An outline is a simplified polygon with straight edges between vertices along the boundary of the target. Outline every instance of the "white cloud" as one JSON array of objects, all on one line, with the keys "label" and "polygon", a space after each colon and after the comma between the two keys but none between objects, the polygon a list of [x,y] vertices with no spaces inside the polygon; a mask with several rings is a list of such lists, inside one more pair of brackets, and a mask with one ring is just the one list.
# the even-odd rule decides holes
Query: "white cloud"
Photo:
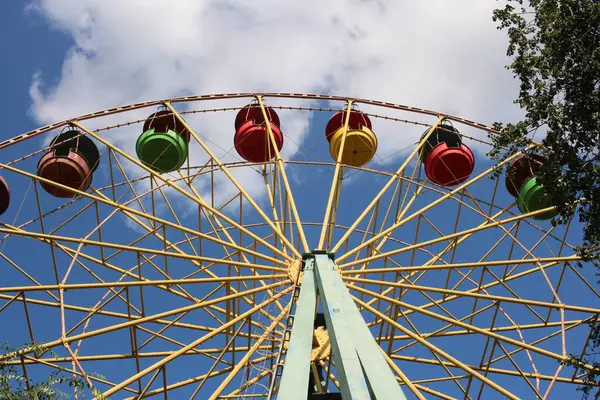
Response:
[{"label": "white cloud", "polygon": [[[250,91],[326,92],[418,106],[489,123],[514,117],[519,111],[510,103],[516,94],[516,85],[504,67],[508,61],[504,55],[506,44],[505,33],[496,31],[490,12],[497,4],[495,0],[432,1],[368,0],[269,0],[255,1],[233,0],[194,1],[38,0],[32,6],[54,27],[68,33],[76,44],[66,53],[59,84],[45,88],[42,74],[35,77],[31,88],[33,115],[44,123],[118,105],[188,94],[220,93]],[[422,127],[401,127],[377,121],[376,130],[379,140],[379,157],[384,158],[414,142],[423,131]],[[218,146],[228,150],[232,147],[232,113],[197,116],[199,130]],[[309,113],[282,113],[287,140],[284,155],[290,158],[297,150],[293,142],[300,143],[307,130]],[[133,153],[137,128],[107,135],[120,146]],[[250,170],[238,170],[249,191],[264,193],[259,176]],[[232,187],[220,192],[224,198],[233,193]],[[143,119],[149,109],[135,114]],[[195,156],[194,162],[202,162],[202,156]],[[403,112],[402,117],[419,118]]]}]

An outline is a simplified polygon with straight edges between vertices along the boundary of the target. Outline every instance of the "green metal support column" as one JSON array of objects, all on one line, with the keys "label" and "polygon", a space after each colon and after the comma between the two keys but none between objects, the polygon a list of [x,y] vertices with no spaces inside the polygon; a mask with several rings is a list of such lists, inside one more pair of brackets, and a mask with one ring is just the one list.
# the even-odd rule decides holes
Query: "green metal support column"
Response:
[{"label": "green metal support column", "polygon": [[300,293],[296,304],[296,308],[290,340],[285,359],[285,364],[278,391],[278,399],[301,400],[307,400],[308,391],[314,322],[316,305],[316,290],[314,276],[314,259],[305,260],[303,276]]},{"label": "green metal support column", "polygon": [[[343,399],[383,399],[407,400],[391,369],[382,354],[380,348],[351,297],[332,259],[333,255],[322,255],[316,254],[315,258],[317,277],[317,288],[324,304],[325,314],[329,335],[332,345],[337,342],[341,346],[340,337],[349,336],[350,344],[343,343],[347,351],[352,351],[360,363],[361,381],[352,376],[348,386],[352,391],[352,395],[348,398],[344,393],[343,386],[340,387]],[[356,383],[366,382],[368,389],[367,395],[362,390],[357,392],[361,397],[355,397],[355,391],[354,379],[357,379]],[[333,354],[338,374],[340,370],[338,364],[339,357],[333,346]],[[342,358],[346,369],[346,360]]]},{"label": "green metal support column", "polygon": [[370,399],[369,390],[354,343],[352,331],[347,323],[349,316],[343,301],[343,294],[346,290],[342,281],[336,281],[333,276],[338,274],[332,261],[326,255],[315,255],[316,272],[320,298],[323,304],[323,308],[333,354],[338,379],[340,383],[340,391],[344,400],[349,399],[355,400]]},{"label": "green metal support column", "polygon": [[403,392],[374,338],[351,297],[333,261],[333,254],[328,254],[322,251],[315,251],[304,256],[305,262],[302,285],[296,307],[296,315],[293,322],[291,335],[278,392],[278,400],[307,400],[316,300],[316,290],[323,307],[327,329],[330,340],[337,377],[339,381],[342,400],[407,400]]}]

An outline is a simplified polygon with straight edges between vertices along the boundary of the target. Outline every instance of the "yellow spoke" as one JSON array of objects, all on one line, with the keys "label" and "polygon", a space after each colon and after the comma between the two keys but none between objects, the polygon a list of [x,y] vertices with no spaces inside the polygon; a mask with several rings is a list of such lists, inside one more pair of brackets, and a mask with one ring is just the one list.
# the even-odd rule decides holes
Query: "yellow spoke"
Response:
[{"label": "yellow spoke", "polygon": [[[347,105],[345,113],[342,137],[335,164],[335,168],[331,186],[329,196],[325,210],[321,232],[317,248],[322,250],[324,247],[327,230],[330,224],[331,219],[331,215],[335,197],[338,192],[338,186],[341,186],[340,177],[343,173],[343,167],[341,162],[343,157],[343,152],[347,136],[353,101],[349,99],[347,101]],[[331,250],[335,252],[335,249]]]},{"label": "yellow spoke", "polygon": [[[194,341],[177,351],[148,367],[139,373],[128,378],[119,384],[102,394],[106,397],[109,396],[122,389],[139,378],[144,376],[156,369],[166,364],[181,354],[191,349],[208,340],[236,323],[241,321],[256,311],[274,301],[274,300],[283,296],[292,290],[292,288],[288,288],[271,298],[253,307],[249,310],[238,316],[227,323],[213,330],[209,333]],[[273,322],[275,324],[280,321],[277,320]]]},{"label": "yellow spoke", "polygon": [[[502,167],[502,166],[518,156],[518,154],[515,154],[492,167],[484,171],[475,177],[468,180],[454,189],[448,192],[436,200],[430,203],[407,217],[402,219],[383,231],[379,234],[344,254],[339,256],[338,260],[340,261],[357,252],[368,245],[379,240],[413,219],[418,216],[431,209],[460,191],[465,188],[480,180],[492,172]],[[537,215],[539,213],[554,209],[554,207],[550,207],[546,209],[531,213],[527,216]],[[529,150],[528,148],[523,151]]]},{"label": "yellow spoke", "polygon": [[[509,344],[535,352],[561,362],[566,360],[566,356],[564,356],[518,341],[514,339],[503,336],[491,331],[487,331],[478,327],[434,313],[425,309],[421,306],[415,306],[402,301],[383,296],[369,290],[357,287],[353,287],[353,289],[370,295],[376,298],[379,298],[388,302],[397,304],[402,307],[415,312],[452,324],[464,328],[468,329],[486,336],[505,342]],[[377,311],[368,305],[367,309],[370,311]],[[585,365],[585,369],[593,369],[593,367],[589,365]],[[363,306],[367,304],[355,298],[355,301],[360,302]],[[393,321],[387,317],[382,318],[387,321]],[[381,313],[377,312],[377,316],[381,317]],[[407,333],[404,328],[403,332]],[[412,335],[408,333],[407,334],[412,337]]]},{"label": "yellow spoke", "polygon": [[[444,117],[440,115],[437,120],[429,129],[425,136],[407,158],[403,164],[399,168],[391,177],[386,184],[374,198],[372,201],[358,217],[349,229],[332,249],[332,252],[336,252],[340,248],[342,243],[347,239],[373,207],[396,180],[403,175],[404,170],[410,163],[413,157],[418,153],[429,137],[435,130]],[[347,253],[343,256],[347,256],[352,255]],[[346,258],[342,256],[337,259]]]}]

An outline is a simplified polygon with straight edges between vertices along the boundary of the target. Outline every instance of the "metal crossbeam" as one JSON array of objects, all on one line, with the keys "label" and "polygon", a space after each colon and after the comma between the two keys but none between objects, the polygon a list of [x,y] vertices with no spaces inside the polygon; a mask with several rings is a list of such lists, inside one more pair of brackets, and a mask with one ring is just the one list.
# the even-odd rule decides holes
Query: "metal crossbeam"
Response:
[{"label": "metal crossbeam", "polygon": [[342,398],[353,400],[391,399],[406,400],[402,390],[369,329],[353,301],[339,274],[332,255],[319,250],[304,256],[304,265],[303,280],[298,301],[287,354],[278,393],[278,399],[303,400],[307,399],[310,368],[310,357],[316,305],[318,291],[319,299],[322,303],[341,392]]}]

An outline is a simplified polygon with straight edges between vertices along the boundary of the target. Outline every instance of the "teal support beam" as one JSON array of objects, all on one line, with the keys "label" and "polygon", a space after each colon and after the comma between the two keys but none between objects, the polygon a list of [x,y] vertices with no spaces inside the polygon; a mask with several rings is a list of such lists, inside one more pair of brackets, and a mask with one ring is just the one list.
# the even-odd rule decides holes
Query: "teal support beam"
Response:
[{"label": "teal support beam", "polygon": [[317,285],[322,303],[335,364],[338,379],[340,383],[340,392],[344,400],[367,400],[371,399],[368,386],[364,376],[360,361],[354,345],[353,333],[347,323],[349,316],[343,302],[343,294],[346,289],[341,279],[336,280],[335,276],[339,276],[335,266],[327,254],[316,254],[315,257]]},{"label": "teal support beam", "polygon": [[340,392],[343,400],[407,400],[382,352],[351,296],[340,275],[334,262],[334,256],[323,251],[314,251],[303,256],[304,262],[303,279],[295,311],[290,339],[278,392],[277,400],[305,400],[308,396],[308,391],[314,322],[316,307],[317,293],[322,304],[336,372],[340,385]]},{"label": "teal support beam", "polygon": [[303,277],[299,296],[295,307],[295,312],[289,344],[284,361],[285,365],[281,379],[278,392],[278,399],[285,400],[307,400],[308,392],[314,321],[316,308],[316,291],[314,275],[314,259],[307,259],[304,266]]},{"label": "teal support beam", "polygon": [[[320,295],[326,300],[327,308],[331,310],[335,307],[340,310],[336,314],[344,317],[344,325],[338,326],[350,335],[353,344],[349,347],[356,352],[369,389],[370,395],[367,399],[386,400],[384,399],[407,400],[391,369],[383,355],[379,346],[351,297],[331,257],[316,254],[316,266],[318,287]],[[344,334],[335,325],[328,325],[328,331],[332,345],[339,334]],[[334,360],[338,359],[334,351]],[[339,368],[336,360],[336,366]]]}]

